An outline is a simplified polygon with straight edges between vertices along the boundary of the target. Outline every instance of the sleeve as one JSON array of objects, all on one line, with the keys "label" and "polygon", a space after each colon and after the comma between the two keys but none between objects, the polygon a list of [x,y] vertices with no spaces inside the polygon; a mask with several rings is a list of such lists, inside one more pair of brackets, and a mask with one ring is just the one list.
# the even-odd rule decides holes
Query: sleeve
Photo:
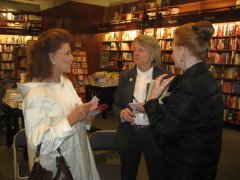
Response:
[{"label": "sleeve", "polygon": [[118,121],[121,122],[120,114],[123,108],[124,108],[123,99],[123,95],[124,79],[124,75],[125,74],[121,73],[119,78],[119,82],[118,87],[116,91],[114,100],[113,105],[113,114]]},{"label": "sleeve", "polygon": [[158,100],[154,99],[147,102],[144,107],[149,119],[151,128],[153,133],[157,139],[158,143],[162,146],[171,142],[175,141],[183,136],[187,132],[193,130],[193,123],[197,121],[197,119],[200,115],[200,109],[199,104],[197,98],[193,95],[189,95],[188,93],[184,93],[177,97],[169,97],[163,104],[159,104]]},{"label": "sleeve", "polygon": [[24,113],[25,127],[27,138],[28,143],[32,148],[36,148],[36,146],[42,143],[41,148],[41,154],[46,154],[50,153],[55,150],[71,136],[76,133],[75,129],[71,127],[66,118],[67,117],[62,117],[62,113],[54,103],[50,101],[48,97],[44,96],[33,94],[28,96],[24,103],[23,112]]}]

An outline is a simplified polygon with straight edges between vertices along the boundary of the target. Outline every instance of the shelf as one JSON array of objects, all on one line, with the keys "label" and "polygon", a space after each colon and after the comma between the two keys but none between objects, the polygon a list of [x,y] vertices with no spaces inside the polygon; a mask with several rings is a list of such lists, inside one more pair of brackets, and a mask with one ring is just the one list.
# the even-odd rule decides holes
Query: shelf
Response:
[{"label": "shelf", "polygon": [[225,128],[229,128],[234,130],[238,130],[239,132],[240,128],[240,123],[232,121],[224,121],[224,126]]},{"label": "shelf", "polygon": [[16,62],[12,60],[10,61],[0,61],[0,63],[14,63]]}]

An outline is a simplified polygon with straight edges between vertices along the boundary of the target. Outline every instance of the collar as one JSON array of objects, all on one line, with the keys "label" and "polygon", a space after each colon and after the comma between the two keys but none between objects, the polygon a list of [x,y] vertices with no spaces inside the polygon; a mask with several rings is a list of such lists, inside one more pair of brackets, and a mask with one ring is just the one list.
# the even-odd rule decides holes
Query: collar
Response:
[{"label": "collar", "polygon": [[145,77],[146,78],[152,76],[153,71],[153,67],[152,67],[148,70],[144,72],[142,72],[137,66],[137,75],[139,75],[141,77]]}]

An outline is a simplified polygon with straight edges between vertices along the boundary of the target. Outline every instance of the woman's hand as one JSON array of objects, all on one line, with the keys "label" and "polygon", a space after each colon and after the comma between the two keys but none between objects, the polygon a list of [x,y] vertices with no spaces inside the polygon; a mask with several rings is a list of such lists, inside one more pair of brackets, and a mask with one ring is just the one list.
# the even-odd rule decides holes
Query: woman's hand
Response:
[{"label": "woman's hand", "polygon": [[145,113],[144,104],[145,103],[139,103],[136,110],[139,112],[144,113]]},{"label": "woman's hand", "polygon": [[86,124],[91,125],[95,117],[93,116],[89,116],[87,115],[81,122],[81,123],[85,123]]},{"label": "woman's hand", "polygon": [[165,78],[169,75],[168,74],[164,74],[162,75],[161,75],[157,78],[156,79],[154,83],[150,98],[150,99],[154,99],[158,98],[169,85],[172,80],[173,80],[174,76],[167,78]]},{"label": "woman's hand", "polygon": [[89,102],[87,103],[85,103],[76,107],[70,114],[67,118],[69,123],[71,126],[75,124],[80,121],[84,120],[87,114],[90,110],[90,109],[92,106],[93,105]]},{"label": "woman's hand", "polygon": [[133,112],[128,108],[126,108],[122,110],[120,114],[120,117],[126,121],[133,123],[134,123],[134,120],[135,116]]}]

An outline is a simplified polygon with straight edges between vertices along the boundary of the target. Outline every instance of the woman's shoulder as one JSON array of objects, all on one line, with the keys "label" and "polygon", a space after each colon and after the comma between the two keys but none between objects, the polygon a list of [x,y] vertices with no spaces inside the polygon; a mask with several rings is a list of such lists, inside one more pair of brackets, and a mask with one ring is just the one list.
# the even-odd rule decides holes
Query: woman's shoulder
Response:
[{"label": "woman's shoulder", "polygon": [[36,96],[40,97],[42,96],[46,96],[47,92],[47,83],[41,82],[30,82],[28,83],[18,84],[18,88],[23,97],[36,95]]}]

